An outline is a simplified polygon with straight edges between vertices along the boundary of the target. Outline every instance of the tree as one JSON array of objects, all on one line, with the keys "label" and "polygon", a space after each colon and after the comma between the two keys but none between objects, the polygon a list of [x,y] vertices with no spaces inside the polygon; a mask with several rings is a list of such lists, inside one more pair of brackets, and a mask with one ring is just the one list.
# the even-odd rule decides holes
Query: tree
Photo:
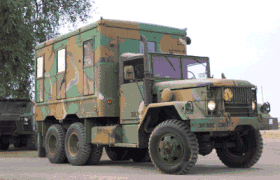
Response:
[{"label": "tree", "polygon": [[31,89],[34,81],[34,49],[36,44],[53,38],[59,35],[58,30],[60,26],[64,26],[68,22],[68,28],[72,27],[76,27],[76,23],[80,21],[84,22],[92,16],[88,15],[93,11],[90,2],[92,0],[9,0],[0,2],[0,99],[7,99],[11,98],[18,99],[31,99],[32,95]]}]

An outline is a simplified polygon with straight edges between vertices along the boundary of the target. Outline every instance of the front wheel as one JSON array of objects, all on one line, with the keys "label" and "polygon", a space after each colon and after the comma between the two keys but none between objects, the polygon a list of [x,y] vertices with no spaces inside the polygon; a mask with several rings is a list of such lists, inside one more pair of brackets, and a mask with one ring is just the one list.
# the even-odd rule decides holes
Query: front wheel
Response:
[{"label": "front wheel", "polygon": [[263,147],[263,143],[261,135],[259,131],[254,129],[250,129],[248,134],[244,135],[241,137],[234,139],[237,147],[235,148],[218,148],[216,149],[217,155],[222,162],[224,164],[229,167],[234,168],[248,168],[252,166],[260,159],[262,152]]},{"label": "front wheel", "polygon": [[9,138],[4,136],[3,136],[1,137],[0,138],[0,150],[8,150],[9,149],[10,141],[9,143]]},{"label": "front wheel", "polygon": [[168,120],[159,124],[153,131],[150,137],[149,142],[149,151],[152,162],[157,169],[165,173],[172,174],[185,174],[194,166],[197,161],[198,155],[198,143],[196,138],[194,134],[190,132],[188,125],[181,121],[177,120]]},{"label": "front wheel", "polygon": [[91,144],[86,143],[85,140],[85,128],[83,124],[81,123],[73,123],[68,129],[66,134],[65,143],[65,149],[67,158],[70,164],[78,166],[78,165],[82,165],[86,164],[89,158],[91,151]]}]

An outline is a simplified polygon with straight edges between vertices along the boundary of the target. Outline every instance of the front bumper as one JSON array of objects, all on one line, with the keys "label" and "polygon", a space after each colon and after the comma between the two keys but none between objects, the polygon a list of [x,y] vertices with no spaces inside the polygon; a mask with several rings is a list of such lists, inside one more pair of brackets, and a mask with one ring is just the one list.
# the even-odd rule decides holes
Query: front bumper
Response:
[{"label": "front bumper", "polygon": [[277,130],[278,128],[278,120],[277,118],[267,117],[204,117],[206,118],[192,119],[190,121],[191,131],[194,132],[202,132],[223,131],[234,131],[237,126],[244,125],[249,125],[253,126],[256,130]]}]

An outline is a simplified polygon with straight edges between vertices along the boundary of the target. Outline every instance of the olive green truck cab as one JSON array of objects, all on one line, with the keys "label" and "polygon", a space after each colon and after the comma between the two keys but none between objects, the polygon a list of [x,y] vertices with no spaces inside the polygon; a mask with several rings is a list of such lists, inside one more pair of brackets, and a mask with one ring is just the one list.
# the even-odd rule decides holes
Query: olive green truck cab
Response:
[{"label": "olive green truck cab", "polygon": [[26,147],[29,149],[34,150],[36,147],[35,137],[36,137],[34,116],[33,115],[33,110],[34,110],[32,101],[25,99],[10,99],[6,100],[1,99],[0,102],[0,150],[6,150],[9,148],[10,144],[14,144],[14,148]]},{"label": "olive green truck cab", "polygon": [[270,109],[269,103],[258,105],[256,87],[248,81],[228,79],[215,79],[210,76],[209,57],[187,56],[186,47],[191,42],[185,30],[149,24],[133,22],[101,19],[97,22],[81,28],[77,30],[37,45],[35,53],[36,63],[36,73],[35,92],[36,96],[35,119],[38,125],[38,153],[39,157],[47,156],[51,163],[61,163],[68,160],[71,165],[97,164],[101,157],[104,146],[109,158],[114,161],[131,160],[138,162],[152,161],[156,168],[164,173],[177,174],[187,173],[195,164],[199,154],[207,155],[215,148],[218,156],[223,163],[230,167],[252,167],[259,159],[262,152],[263,143],[259,130],[278,129],[277,119],[270,117],[269,113]]}]

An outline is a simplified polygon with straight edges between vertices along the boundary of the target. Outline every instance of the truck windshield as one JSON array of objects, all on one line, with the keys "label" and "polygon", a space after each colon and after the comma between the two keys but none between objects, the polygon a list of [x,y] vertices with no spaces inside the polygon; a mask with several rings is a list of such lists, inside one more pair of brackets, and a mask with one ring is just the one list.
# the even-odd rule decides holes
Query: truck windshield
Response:
[{"label": "truck windshield", "polygon": [[187,56],[183,56],[161,55],[154,55],[152,56],[153,66],[153,73],[154,77],[167,78],[189,79],[200,79],[207,78],[207,60],[203,57]]},{"label": "truck windshield", "polygon": [[202,59],[198,57],[194,57],[190,56],[192,57],[182,58],[183,68],[183,78],[186,79],[202,79],[207,78],[207,71],[206,66],[207,68],[207,63]]},{"label": "truck windshield", "polygon": [[180,63],[180,59],[179,57],[165,56],[153,56],[153,71],[154,77],[171,78],[181,78]]}]

